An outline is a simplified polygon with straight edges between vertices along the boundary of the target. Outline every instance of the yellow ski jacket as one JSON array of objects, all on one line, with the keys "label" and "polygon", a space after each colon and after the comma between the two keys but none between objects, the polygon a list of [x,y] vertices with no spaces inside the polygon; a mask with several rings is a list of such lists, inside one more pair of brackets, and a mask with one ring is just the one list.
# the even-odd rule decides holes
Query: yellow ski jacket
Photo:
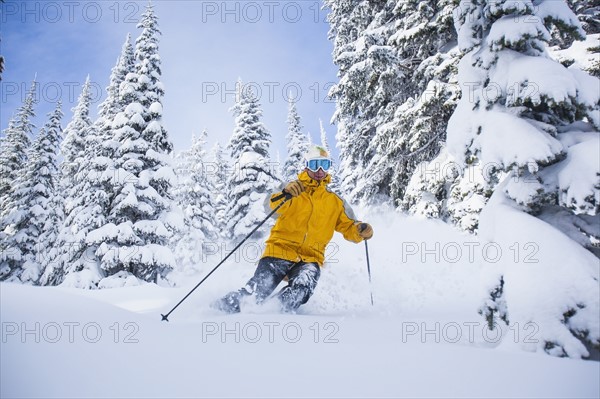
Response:
[{"label": "yellow ski jacket", "polygon": [[[335,230],[342,233],[345,239],[354,242],[363,241],[358,231],[357,221],[352,210],[347,203],[336,194],[328,190],[327,185],[331,180],[331,176],[327,175],[324,180],[318,181],[311,179],[305,170],[297,176],[306,190],[298,196],[291,199],[280,208],[275,215],[276,221],[266,242],[266,247],[262,257],[274,257],[296,262],[315,262],[323,266],[325,249],[332,237]],[[271,198],[278,196],[282,192],[278,192],[266,199],[271,210],[278,206],[283,200],[271,202]]]}]

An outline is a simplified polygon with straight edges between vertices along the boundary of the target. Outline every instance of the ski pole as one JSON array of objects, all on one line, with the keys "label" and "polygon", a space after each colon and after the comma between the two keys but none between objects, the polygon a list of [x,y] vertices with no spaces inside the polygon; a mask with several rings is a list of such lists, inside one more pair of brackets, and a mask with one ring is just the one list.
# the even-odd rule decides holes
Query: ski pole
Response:
[{"label": "ski pole", "polygon": [[266,218],[259,223],[228,255],[216,266],[189,292],[165,315],[161,313],[162,321],[169,321],[168,318],[171,313],[192,294],[195,290],[235,252],[253,233],[257,230],[276,212],[290,199],[292,198],[290,194],[286,193],[282,193],[282,194],[278,196],[271,199],[271,202],[275,202],[284,198],[286,199],[281,202],[278,206],[269,213]]},{"label": "ski pole", "polygon": [[[368,275],[369,279],[370,293],[371,302],[372,306],[374,305],[373,296],[372,286],[370,265],[368,247],[367,240],[364,240],[365,244],[366,255],[367,267]],[[365,223],[361,223],[360,227],[361,231],[368,227]]]}]

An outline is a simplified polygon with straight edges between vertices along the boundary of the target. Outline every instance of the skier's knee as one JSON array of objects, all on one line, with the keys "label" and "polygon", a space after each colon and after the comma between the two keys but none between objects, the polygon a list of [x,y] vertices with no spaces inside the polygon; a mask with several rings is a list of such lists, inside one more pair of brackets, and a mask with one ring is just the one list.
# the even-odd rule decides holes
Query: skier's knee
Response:
[{"label": "skier's knee", "polygon": [[293,284],[287,286],[280,292],[279,297],[283,310],[287,312],[294,311],[307,302],[312,295],[314,290],[314,286],[298,284],[291,283]]}]

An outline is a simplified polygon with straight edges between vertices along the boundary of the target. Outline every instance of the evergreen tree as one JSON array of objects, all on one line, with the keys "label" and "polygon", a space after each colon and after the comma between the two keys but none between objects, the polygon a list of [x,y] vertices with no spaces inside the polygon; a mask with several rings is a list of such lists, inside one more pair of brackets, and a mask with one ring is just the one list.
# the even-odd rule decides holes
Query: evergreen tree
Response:
[{"label": "evergreen tree", "polygon": [[146,126],[142,132],[142,137],[149,142],[154,150],[163,153],[171,153],[173,149],[166,130],[162,124],[162,98],[164,94],[163,84],[160,80],[162,75],[161,68],[161,59],[158,51],[159,37],[161,33],[158,26],[158,20],[150,3],[137,26],[143,30],[136,41],[135,57],[138,63],[136,67],[136,77],[132,79],[135,83],[133,89],[141,94],[136,100],[145,108],[144,117]]},{"label": "evergreen tree", "polygon": [[588,34],[595,34],[600,33],[600,2],[597,0],[567,0],[567,3],[571,9],[577,16],[584,30]]},{"label": "evergreen tree", "polygon": [[[464,155],[453,151],[441,154],[428,165],[419,165],[420,172],[413,179],[402,206],[412,212],[424,212],[430,216],[435,215],[450,220],[466,230],[475,231],[478,226],[478,215],[499,182],[499,175],[504,170],[514,168],[522,179],[532,184],[525,185],[529,190],[523,195],[538,198],[533,202],[549,200],[556,194],[547,194],[539,185],[540,176],[535,177],[529,173],[523,165],[499,166],[503,163],[495,159],[486,163],[479,162],[478,156],[470,156],[473,150],[469,148],[466,164]],[[533,123],[542,122],[560,126],[580,118],[585,114],[592,124],[597,124],[594,110],[599,106],[591,101],[584,105],[581,100],[572,101],[570,94],[566,94],[567,101],[563,102],[544,93],[538,99],[538,78],[524,77],[524,82],[513,81],[507,88],[499,87],[498,82],[504,82],[503,73],[507,69],[516,70],[514,65],[495,67],[495,57],[499,54],[513,54],[508,51],[502,52],[502,45],[494,44],[494,50],[481,55],[477,61],[481,71],[493,67],[492,73],[485,73],[479,83],[470,78],[467,84],[467,99],[462,99],[463,107],[453,118],[456,125],[473,117],[464,115],[475,103],[476,109],[497,107],[501,104],[512,110],[519,110],[519,115]],[[553,12],[549,7],[549,3],[541,3],[537,6],[514,6],[523,8],[521,15],[511,14],[510,7],[505,6],[504,14],[495,16],[507,20],[510,14],[518,22],[512,26],[535,27],[534,23],[525,25],[520,19],[529,19],[543,25],[530,40],[512,39],[506,46],[530,57],[538,55],[547,46],[545,42],[555,41],[549,33],[554,31],[555,35],[569,43],[568,35],[580,39],[582,34],[572,16],[565,16],[568,11],[564,4],[555,3],[557,8]],[[462,50],[467,50],[481,39],[484,32],[491,31],[490,21],[476,15],[480,12],[492,12],[496,8],[491,4],[465,2],[457,10],[457,23],[460,28]],[[556,161],[565,157],[561,147],[552,141],[552,136],[556,137],[556,128],[550,128],[550,147],[554,147]],[[499,23],[491,33],[501,37],[489,41],[493,43],[502,40],[503,29]],[[555,64],[541,56],[537,62],[547,64],[560,73]],[[575,79],[589,79],[575,71],[571,71],[575,76],[567,77],[571,82]],[[478,142],[481,133],[476,126],[470,132],[476,132],[474,143]],[[488,126],[503,125],[490,117]],[[455,130],[464,132],[470,129],[459,124]],[[538,162],[543,165],[553,162],[551,157]],[[563,113],[566,118],[550,116],[554,109],[558,115]],[[530,210],[539,209],[540,205],[531,204]],[[557,28],[565,26],[561,34],[556,34]],[[472,139],[463,135],[465,143]],[[488,110],[481,110],[482,119],[484,114]],[[534,94],[533,98],[527,98],[528,94]],[[519,60],[524,64],[527,57]],[[587,206],[594,208],[593,201]],[[529,202],[523,198],[518,202]],[[548,107],[548,114],[542,111]],[[522,75],[523,68],[517,69]],[[554,106],[555,101],[562,106]],[[491,145],[486,152],[491,153]],[[478,83],[477,90],[472,89]],[[447,172],[441,177],[440,172]],[[541,69],[542,64],[535,67]],[[531,166],[537,168],[532,161]]]},{"label": "evergreen tree", "polygon": [[58,275],[62,276],[63,266],[60,262],[60,252],[61,254],[60,240],[61,230],[64,223],[65,216],[64,211],[64,198],[60,190],[60,171],[58,171],[55,177],[55,183],[56,190],[53,197],[49,199],[49,213],[38,242],[43,243],[40,254],[40,262],[41,274],[37,284],[42,285],[50,285],[49,276],[54,276]]},{"label": "evergreen tree", "polygon": [[319,120],[320,124],[320,133],[321,145],[327,152],[330,156],[332,160],[332,165],[329,173],[331,176],[331,181],[328,187],[331,191],[337,192],[339,185],[339,178],[336,163],[333,159],[333,154],[327,138],[327,133],[324,128],[322,120]]},{"label": "evergreen tree", "polygon": [[[481,80],[480,85],[463,97],[456,112],[451,119],[448,142],[450,152],[467,165],[481,162],[489,172],[487,179],[497,182],[504,171],[511,171],[526,180],[528,184],[508,187],[508,194],[534,212],[549,199],[543,188],[540,173],[546,166],[564,160],[565,148],[557,139],[560,128],[587,117],[594,124],[593,110],[599,105],[586,103],[582,87],[577,91],[578,82],[571,72],[546,56],[544,52],[546,44],[550,39],[549,28],[562,29],[564,35],[571,34],[581,40],[583,33],[575,17],[563,3],[560,12],[550,11],[545,1],[536,7],[519,7],[509,4],[481,4],[471,3],[470,7],[463,8],[457,18],[461,48],[466,53],[461,64],[461,69],[476,72]],[[485,147],[487,137],[498,137],[506,141],[512,132],[498,132],[500,126],[505,130],[507,126],[520,127],[516,131],[531,144],[526,152],[515,157],[513,147],[503,146]],[[551,89],[556,84],[548,79],[535,79],[536,92],[527,89],[528,65],[544,68],[549,76],[566,79],[561,93]],[[506,20],[517,17],[517,26],[522,27],[517,36],[506,31]],[[514,81],[507,82],[502,76],[509,64],[518,71],[511,77]],[[508,87],[502,89],[500,97],[488,94],[499,82],[506,82]],[[478,118],[470,118],[465,115],[473,110],[473,101]],[[529,16],[537,17],[537,23],[521,22]],[[475,55],[474,51],[481,49],[484,43],[492,47]],[[475,17],[484,11],[485,16]],[[472,61],[474,65],[469,67],[467,63]]]},{"label": "evergreen tree", "polygon": [[319,119],[321,145],[330,155],[331,156],[332,154],[331,150],[331,146],[329,145],[329,141],[327,137],[327,133],[324,127],[322,119]]},{"label": "evergreen tree", "polygon": [[89,75],[84,85],[76,106],[73,110],[73,117],[64,132],[65,138],[60,149],[63,155],[62,174],[60,186],[64,202],[64,220],[56,241],[56,251],[52,251],[40,281],[44,285],[58,285],[66,281],[66,285],[81,288],[95,288],[102,277],[95,255],[95,248],[89,246],[87,242],[88,233],[99,226],[103,221],[104,214],[102,209],[96,206],[97,202],[108,202],[106,194],[93,189],[93,185],[89,181],[100,178],[100,174],[94,173],[95,157],[100,153],[100,142],[97,125],[92,123],[90,115],[91,98],[90,91],[90,80]]},{"label": "evergreen tree", "polygon": [[[600,34],[600,1],[596,0],[566,0],[570,7],[577,16],[582,25],[583,28],[588,35],[596,34]],[[586,67],[586,71],[595,77],[600,78],[600,44],[586,49],[590,54],[594,54],[594,61],[591,66]]]},{"label": "evergreen tree", "polygon": [[[411,0],[399,2],[390,0],[378,2],[362,2],[349,7],[329,2],[332,8],[330,36],[334,38],[334,61],[340,69],[340,83],[330,91],[336,100],[337,110],[333,120],[339,123],[338,138],[340,153],[342,188],[353,202],[362,201],[367,203],[392,202],[399,205],[410,179],[418,164],[436,157],[445,138],[446,124],[456,104],[457,93],[452,84],[459,53],[453,51],[456,35],[453,25],[452,12],[458,0],[441,0],[426,2]],[[345,24],[351,24],[359,27],[351,30]]]},{"label": "evergreen tree", "polygon": [[66,199],[65,209],[68,214],[72,208],[71,201],[80,193],[72,191],[76,183],[75,179],[77,174],[85,160],[84,155],[86,151],[86,136],[92,124],[90,115],[91,97],[91,88],[90,77],[88,76],[82,88],[76,107],[72,109],[73,115],[71,120],[64,130],[64,140],[61,146],[61,151],[63,155],[62,172],[62,188],[66,194]]},{"label": "evergreen tree", "polygon": [[218,235],[215,218],[216,214],[213,199],[214,188],[208,174],[211,170],[210,166],[207,162],[205,149],[207,137],[207,132],[204,130],[198,138],[192,137],[192,145],[189,153],[185,153],[187,168],[188,173],[184,178],[179,192],[181,196],[180,204],[185,205],[184,211],[188,225],[200,231],[205,239],[210,240],[216,239]]},{"label": "evergreen tree", "polygon": [[111,154],[110,150],[112,145],[116,144],[113,139],[112,125],[116,115],[124,110],[124,105],[121,100],[120,91],[120,86],[128,74],[134,72],[135,64],[135,58],[134,49],[131,43],[131,39],[130,34],[128,34],[119,57],[116,64],[113,68],[111,73],[109,86],[106,88],[107,96],[105,100],[99,105],[99,117],[95,122],[98,127],[100,135],[103,141],[108,142],[104,144],[109,152],[106,154]]},{"label": "evergreen tree", "polygon": [[[1,142],[0,153],[0,217],[5,216],[10,210],[14,199],[12,196],[15,183],[24,169],[27,162],[27,152],[31,144],[31,138],[35,127],[32,120],[35,116],[34,108],[35,102],[35,92],[37,83],[34,81],[30,89],[22,106],[17,110],[17,114],[9,122],[8,127],[4,132],[4,137]],[[0,226],[2,229],[6,226]]]},{"label": "evergreen tree", "polygon": [[205,149],[207,134],[204,130],[199,138],[192,136],[192,145],[189,151],[184,151],[179,157],[177,170],[178,182],[174,195],[183,212],[184,217],[185,229],[176,235],[174,250],[178,266],[183,268],[192,266],[202,261],[198,258],[202,252],[198,250],[205,242],[216,240],[219,235],[216,218],[216,210],[214,204],[214,188],[208,174],[212,171],[211,165],[206,162],[206,153]]},{"label": "evergreen tree", "polygon": [[286,136],[287,148],[287,157],[283,167],[283,175],[284,181],[288,181],[295,180],[299,172],[303,169],[304,155],[308,150],[308,138],[302,131],[302,127],[300,117],[297,112],[296,105],[293,100],[288,99],[289,105],[288,117],[287,121],[288,125],[288,132]]},{"label": "evergreen tree", "polygon": [[220,237],[226,237],[226,232],[225,228],[226,222],[226,209],[228,204],[227,199],[228,196],[227,189],[228,172],[230,172],[230,168],[221,145],[218,142],[212,147],[210,159],[212,160],[212,172],[210,176],[212,182],[214,202],[216,227]]},{"label": "evergreen tree", "polygon": [[[114,196],[114,188],[119,186],[128,176],[114,166],[115,151],[119,144],[114,138],[114,125],[117,115],[124,110],[124,104],[120,96],[120,86],[128,74],[134,71],[134,59],[133,48],[128,35],[116,65],[112,71],[105,101],[100,104],[99,118],[88,127],[89,120],[85,118],[85,123],[75,122],[75,127],[84,133],[81,138],[85,144],[85,151],[80,152],[76,162],[75,178],[70,180],[69,208],[66,215],[64,233],[59,237],[63,250],[50,267],[46,268],[41,282],[47,284],[55,284],[62,283],[66,285],[92,289],[105,284],[101,281],[106,275],[101,268],[99,254],[104,248],[103,236],[91,233],[107,225],[108,216]],[[89,105],[83,108],[85,114],[89,116]],[[87,91],[85,87],[81,97],[86,97]]]},{"label": "evergreen tree", "polygon": [[100,268],[105,275],[114,277],[100,285],[105,287],[135,282],[135,278],[146,281],[157,281],[159,276],[165,276],[174,266],[174,257],[167,245],[175,229],[182,228],[182,221],[178,217],[171,194],[171,188],[175,181],[170,155],[172,148],[167,132],[162,123],[162,99],[164,92],[161,80],[161,63],[158,51],[159,32],[158,23],[152,5],[148,5],[138,26],[142,31],[136,42],[135,55],[137,62],[134,73],[127,74],[119,89],[120,100],[125,108],[114,118],[113,126],[116,143],[114,157],[115,176],[108,215],[106,224],[91,232],[88,242],[100,246],[95,253],[100,261]]},{"label": "evergreen tree", "polygon": [[384,20],[395,21],[393,30],[387,41],[396,51],[396,56],[402,67],[402,74],[396,76],[396,80],[401,83],[398,99],[381,112],[376,135],[371,145],[375,154],[366,170],[369,174],[365,179],[367,187],[365,191],[369,197],[384,199],[389,196],[395,206],[400,204],[405,195],[407,185],[421,162],[431,160],[439,153],[441,145],[445,140],[447,123],[456,106],[458,95],[455,79],[459,53],[455,50],[456,34],[453,24],[452,12],[458,3],[454,0],[441,0],[429,2],[411,1],[398,2]]},{"label": "evergreen tree", "polygon": [[3,246],[6,245],[0,264],[3,279],[31,284],[37,284],[48,252],[52,248],[56,225],[60,218],[60,210],[54,208],[57,191],[58,161],[58,154],[62,130],[61,126],[62,110],[59,102],[56,110],[49,115],[49,119],[44,128],[42,128],[30,149],[27,163],[23,172],[14,184],[12,208],[3,223],[9,227],[12,233],[3,238]]},{"label": "evergreen tree", "polygon": [[[80,150],[71,152],[74,177],[65,180],[65,185],[71,185],[68,196],[69,206],[66,213],[64,231],[59,237],[60,249],[49,258],[56,258],[46,269],[42,278],[42,284],[63,284],[83,288],[96,288],[105,276],[101,268],[97,250],[103,246],[103,236],[89,233],[106,225],[111,203],[114,197],[114,189],[128,176],[115,168],[114,153],[119,143],[114,138],[113,125],[118,114],[123,111],[124,105],[120,97],[120,85],[134,68],[134,55],[132,46],[128,35],[117,63],[112,71],[106,99],[99,106],[99,118],[92,125],[89,116],[89,89],[84,87],[79,107],[75,111],[75,115],[83,116],[73,120],[73,138],[70,148]],[[85,148],[74,144],[83,142]]]},{"label": "evergreen tree", "polygon": [[[566,43],[583,38],[584,33],[577,19],[565,3],[554,1],[524,2],[471,0],[462,2],[455,15],[460,48],[464,55],[459,66],[460,83],[463,88],[462,97],[449,122],[447,140],[449,156],[458,163],[461,172],[454,184],[455,188],[466,181],[472,184],[475,180],[465,175],[476,168],[494,193],[490,195],[497,213],[511,207],[518,216],[517,209],[547,220],[569,235],[576,229],[558,215],[570,211],[571,217],[599,214],[600,186],[597,182],[599,171],[589,165],[597,164],[597,152],[589,150],[600,143],[598,112],[600,105],[600,95],[596,89],[600,81],[577,69],[568,69],[548,56],[546,49],[550,41],[559,38]],[[597,279],[590,275],[585,265],[573,265],[573,275],[580,276],[571,281],[553,273],[562,265],[546,264],[543,272],[557,280],[551,295],[568,299],[566,303],[548,302],[544,296],[529,298],[529,292],[520,292],[524,280],[533,276],[534,266],[519,268],[508,267],[498,273],[501,279],[490,293],[490,300],[497,302],[490,309],[507,307],[510,322],[536,322],[542,332],[539,347],[549,353],[576,357],[585,356],[587,351],[582,343],[600,345],[597,327],[589,323],[599,311],[597,299],[590,299],[589,292],[597,287]],[[457,198],[450,210],[458,220],[469,216],[470,198]],[[472,188],[457,190],[472,193]],[[517,299],[528,297],[526,302]],[[589,134],[582,134],[582,127]]]},{"label": "evergreen tree", "polygon": [[62,184],[65,188],[67,207],[63,231],[58,240],[61,244],[58,251],[49,256],[54,259],[46,269],[42,278],[42,284],[58,284],[63,282],[68,274],[65,284],[85,288],[96,288],[100,281],[105,275],[101,270],[96,252],[103,240],[96,238],[89,243],[88,233],[106,224],[115,185],[127,177],[115,169],[114,160],[114,153],[118,143],[114,139],[113,123],[115,118],[124,108],[119,92],[121,84],[129,73],[133,72],[134,60],[133,48],[128,35],[117,63],[112,71],[105,101],[100,104],[99,117],[92,125],[90,115],[89,77],[83,90],[71,124],[66,129],[70,139],[65,141],[63,148],[66,154],[63,170],[66,174]]},{"label": "evergreen tree", "polygon": [[[390,47],[386,45],[384,38],[378,30],[369,29],[371,24],[380,10],[386,6],[386,1],[368,1],[354,0],[341,2],[332,0],[325,0],[325,6],[331,9],[328,18],[330,26],[329,37],[334,43],[333,59],[338,68],[339,82],[330,89],[330,96],[336,100],[336,111],[332,120],[338,124],[337,140],[340,150],[340,175],[341,189],[352,203],[363,199],[362,189],[364,181],[362,171],[374,155],[368,148],[375,134],[377,112],[386,106],[398,90],[387,77],[388,69],[398,68],[398,64]],[[390,84],[376,84],[380,77]]]},{"label": "evergreen tree", "polygon": [[[429,162],[424,162],[419,165],[410,180],[402,203],[402,207],[411,213],[425,216],[429,218],[439,218],[445,220],[449,219],[447,207],[447,200],[450,195],[451,185],[458,177],[460,168],[457,168],[457,164],[447,151],[442,151],[439,155]],[[481,211],[480,207],[477,212]]]},{"label": "evergreen tree", "polygon": [[[225,213],[227,237],[236,240],[246,236],[256,225],[260,221],[267,216],[263,204],[266,197],[271,194],[276,184],[269,155],[270,134],[261,121],[262,111],[258,100],[249,87],[244,87],[240,79],[237,86],[237,101],[232,110],[235,117],[235,129],[228,145],[233,166],[233,170],[229,176],[227,186],[229,190],[227,207]],[[257,232],[256,238],[264,234],[264,230]]]}]

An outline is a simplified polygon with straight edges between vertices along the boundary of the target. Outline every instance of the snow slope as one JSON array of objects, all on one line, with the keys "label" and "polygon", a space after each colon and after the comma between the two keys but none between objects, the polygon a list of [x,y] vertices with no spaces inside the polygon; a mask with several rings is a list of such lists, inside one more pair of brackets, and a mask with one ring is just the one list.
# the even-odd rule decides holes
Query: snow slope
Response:
[{"label": "snow slope", "polygon": [[[173,276],[180,288],[161,287],[151,284],[133,287],[87,291],[55,287],[32,287],[0,283],[0,297],[2,330],[0,370],[0,398],[25,397],[455,397],[599,397],[599,362],[550,357],[542,352],[530,353],[511,343],[537,339],[535,329],[521,325],[489,332],[477,312],[487,294],[486,271],[482,267],[483,243],[440,222],[388,215],[365,218],[375,226],[375,238],[369,242],[375,305],[371,307],[363,244],[346,243],[338,236],[329,251],[328,262],[312,300],[295,315],[278,313],[272,304],[245,307],[240,315],[221,315],[207,307],[209,302],[230,289],[239,288],[252,273],[261,243],[251,243],[241,249],[239,258],[228,261],[164,322],[159,319],[217,263],[221,254],[209,255],[193,274]],[[514,256],[507,248],[505,256]]]}]

